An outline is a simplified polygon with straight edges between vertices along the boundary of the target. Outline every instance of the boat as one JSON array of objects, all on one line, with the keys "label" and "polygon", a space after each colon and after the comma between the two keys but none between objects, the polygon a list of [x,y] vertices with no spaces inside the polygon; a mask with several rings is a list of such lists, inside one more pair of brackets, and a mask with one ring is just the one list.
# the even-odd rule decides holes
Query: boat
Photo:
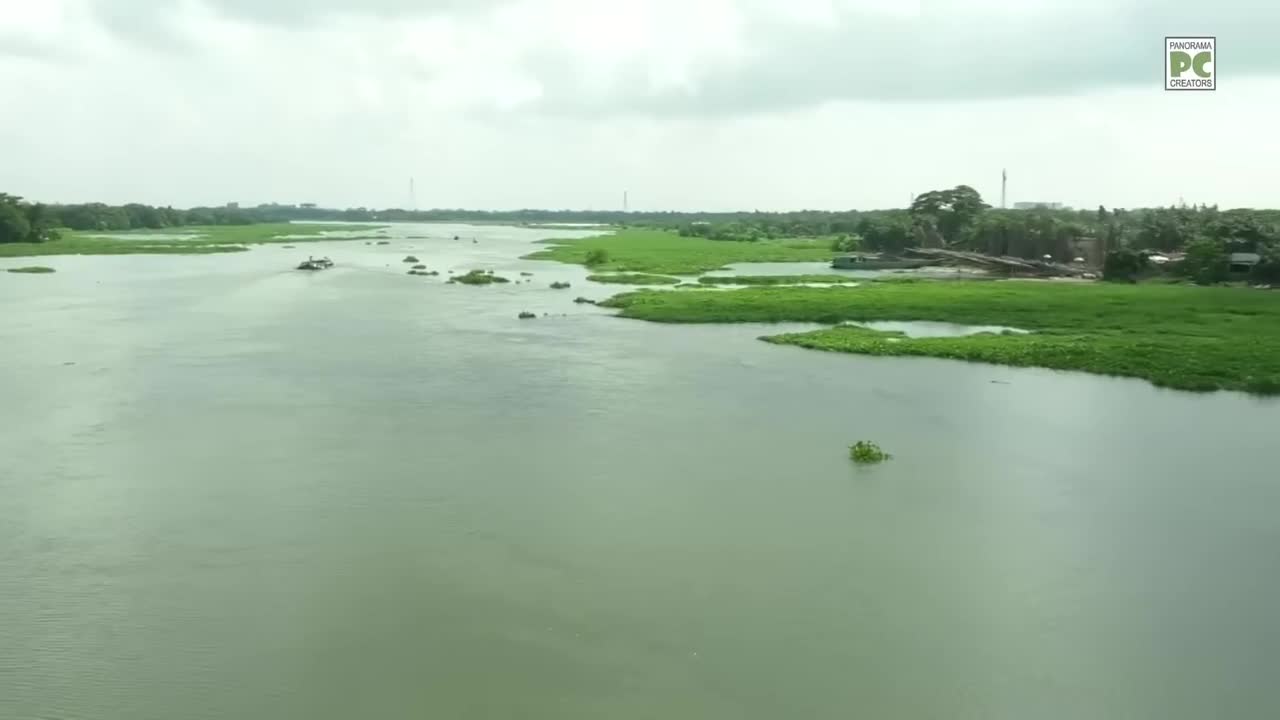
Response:
[{"label": "boat", "polygon": [[296,269],[311,271],[322,270],[330,268],[334,265],[333,261],[326,257],[318,259],[310,257],[306,261],[302,262]]},{"label": "boat", "polygon": [[868,270],[915,269],[926,267],[932,264],[927,260],[913,260],[895,257],[887,257],[875,255],[864,255],[855,253],[842,255],[835,257],[832,262],[831,267],[835,269]]}]

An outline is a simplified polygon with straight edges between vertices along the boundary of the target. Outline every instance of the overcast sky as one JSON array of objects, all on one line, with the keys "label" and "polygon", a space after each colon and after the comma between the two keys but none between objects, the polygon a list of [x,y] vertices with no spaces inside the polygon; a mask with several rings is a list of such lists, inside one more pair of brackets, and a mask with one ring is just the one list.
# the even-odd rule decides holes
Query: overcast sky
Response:
[{"label": "overcast sky", "polygon": [[[417,207],[613,209],[629,189],[632,209],[865,209],[906,205],[911,194],[967,182],[998,204],[1001,167],[1009,168],[1011,200],[1050,200],[1082,207],[1194,203],[1279,207],[1280,54],[1273,51],[1280,10],[1275,0],[363,0],[0,0],[0,190],[44,201],[133,201],[176,205],[276,202],[378,207],[409,206],[409,177],[416,177]],[[1162,88],[1163,39],[1166,34],[1216,35],[1223,61],[1215,92],[1167,92]]]}]

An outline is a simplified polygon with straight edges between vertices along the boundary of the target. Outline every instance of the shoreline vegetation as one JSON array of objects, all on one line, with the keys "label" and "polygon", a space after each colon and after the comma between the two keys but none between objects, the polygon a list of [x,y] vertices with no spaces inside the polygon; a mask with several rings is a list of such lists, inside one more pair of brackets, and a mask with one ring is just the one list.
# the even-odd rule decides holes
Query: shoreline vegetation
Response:
[{"label": "shoreline vegetation", "polygon": [[[620,317],[670,323],[813,322],[832,326],[825,329],[763,337],[768,342],[826,351],[885,356],[916,356],[1072,371],[1144,379],[1158,386],[1194,391],[1234,390],[1263,395],[1280,395],[1280,294],[1238,288],[1179,285],[1070,284],[1030,281],[970,282],[925,281],[913,283],[874,283],[857,287],[764,287],[712,292],[641,290],[614,296],[599,305],[620,310]],[[961,337],[919,338],[840,323],[875,321],[941,321],[967,325],[1017,327],[1030,334],[978,334]]]},{"label": "shoreline vegetation", "polygon": [[42,266],[27,266],[25,267],[10,268],[6,270],[8,273],[21,274],[51,274],[57,271],[53,268]]},{"label": "shoreline vegetation", "polygon": [[615,274],[594,274],[587,277],[588,281],[606,284],[651,285],[675,285],[682,281],[678,278],[669,276],[643,273],[617,273]]},{"label": "shoreline vegetation", "polygon": [[871,281],[873,278],[863,278],[846,275],[826,274],[807,274],[803,275],[753,276],[705,276],[698,278],[698,284],[707,285],[791,285],[816,284],[858,284]]},{"label": "shoreline vegetation", "polygon": [[350,241],[375,239],[368,234],[385,226],[381,225],[354,225],[264,223],[247,225],[195,226],[119,231],[60,231],[58,237],[40,242],[0,243],[0,257],[30,257],[68,255],[178,254],[203,254],[245,252],[252,245],[279,244],[296,244],[326,241]]}]

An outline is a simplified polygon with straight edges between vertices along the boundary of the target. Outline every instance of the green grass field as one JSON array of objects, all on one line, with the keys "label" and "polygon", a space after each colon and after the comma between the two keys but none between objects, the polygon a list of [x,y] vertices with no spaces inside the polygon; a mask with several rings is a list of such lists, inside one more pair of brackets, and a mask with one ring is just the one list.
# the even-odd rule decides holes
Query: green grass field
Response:
[{"label": "green grass field", "polygon": [[695,291],[678,292],[640,291],[617,296],[600,304],[621,309],[621,316],[660,322],[812,322],[833,324],[845,321],[920,320],[1014,327],[1034,331],[1029,335],[978,335],[956,338],[914,338],[856,327],[840,327],[762,338],[770,342],[822,350],[874,355],[925,356],[1017,366],[1031,366],[1147,379],[1156,385],[1196,391],[1237,390],[1269,395],[1280,394],[1280,293],[1233,288],[1151,285],[1076,284],[1026,281],[953,283],[955,282],[876,283],[854,288],[749,288],[725,292]]},{"label": "green grass field", "polygon": [[750,242],[716,241],[693,237],[682,237],[674,233],[658,230],[622,229],[613,234],[573,240],[556,239],[541,241],[553,247],[528,255],[525,259],[549,260],[586,265],[587,254],[593,250],[604,250],[608,256],[608,262],[591,267],[595,271],[633,272],[671,275],[689,275],[720,269],[732,263],[760,262],[829,261],[833,255],[828,241],[817,239],[806,241],[791,239],[784,242]]},{"label": "green grass field", "polygon": [[341,225],[275,223],[238,226],[199,226],[120,232],[62,231],[59,239],[43,243],[16,243],[0,244],[0,257],[71,255],[163,254],[207,254],[245,251],[247,245],[275,243],[289,244],[321,241],[370,239],[366,234],[381,227],[376,225]]}]

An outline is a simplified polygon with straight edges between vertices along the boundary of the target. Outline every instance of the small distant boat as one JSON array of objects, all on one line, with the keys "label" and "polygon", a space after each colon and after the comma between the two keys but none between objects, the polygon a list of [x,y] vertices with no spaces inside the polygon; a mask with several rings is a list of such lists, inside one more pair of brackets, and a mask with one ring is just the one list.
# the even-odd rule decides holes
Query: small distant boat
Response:
[{"label": "small distant boat", "polygon": [[926,260],[912,260],[900,258],[857,254],[847,254],[835,257],[832,262],[831,267],[837,269],[872,270],[903,269],[919,269],[927,266],[931,263]]},{"label": "small distant boat", "polygon": [[302,262],[297,268],[299,270],[316,271],[330,268],[334,265],[333,261],[326,257],[318,259],[310,257],[306,261]]}]

